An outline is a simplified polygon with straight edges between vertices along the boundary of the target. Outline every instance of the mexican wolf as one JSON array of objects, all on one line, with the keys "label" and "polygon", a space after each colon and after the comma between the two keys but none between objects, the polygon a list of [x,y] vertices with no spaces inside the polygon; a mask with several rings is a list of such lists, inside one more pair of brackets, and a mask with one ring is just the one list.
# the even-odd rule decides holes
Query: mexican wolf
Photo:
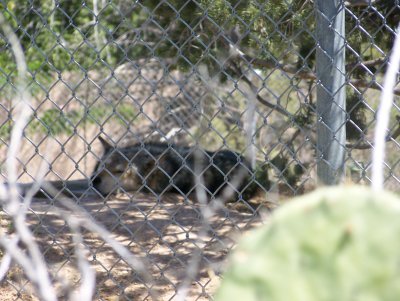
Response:
[{"label": "mexican wolf", "polygon": [[196,152],[195,148],[164,143],[140,143],[125,147],[115,148],[102,138],[98,137],[104,147],[104,154],[97,163],[91,178],[93,187],[104,196],[121,191],[143,191],[158,194],[166,192],[176,192],[187,195],[195,191],[196,184],[195,169],[203,178],[204,188],[209,197],[220,195],[228,185],[234,190],[237,197],[250,185],[250,179],[252,172],[250,165],[240,154],[229,150],[223,150],[214,152],[206,151],[200,151]]}]

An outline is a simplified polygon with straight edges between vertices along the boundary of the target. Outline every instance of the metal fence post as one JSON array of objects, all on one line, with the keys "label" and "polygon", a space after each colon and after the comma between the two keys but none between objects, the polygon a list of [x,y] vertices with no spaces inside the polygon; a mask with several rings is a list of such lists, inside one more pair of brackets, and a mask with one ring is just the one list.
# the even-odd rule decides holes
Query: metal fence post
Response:
[{"label": "metal fence post", "polygon": [[345,81],[345,13],[343,0],[317,0],[315,5],[316,11],[316,23],[317,45],[316,60],[317,88],[317,174],[320,183],[326,185],[333,185],[339,183],[344,176],[346,131],[346,106]]}]

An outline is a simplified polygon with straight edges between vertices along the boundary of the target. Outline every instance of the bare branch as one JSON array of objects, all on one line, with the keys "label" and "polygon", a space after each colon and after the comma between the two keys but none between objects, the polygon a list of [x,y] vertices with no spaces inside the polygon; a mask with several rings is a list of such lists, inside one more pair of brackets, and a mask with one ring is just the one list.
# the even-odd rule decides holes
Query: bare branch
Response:
[{"label": "bare branch", "polygon": [[[356,149],[363,150],[370,149],[374,147],[374,144],[372,143],[367,142],[364,142],[360,143],[350,143],[346,144],[346,148],[351,149]],[[385,139],[385,142],[389,142],[394,140],[398,138],[400,135],[400,116],[396,116],[397,122],[398,122],[397,127],[392,134],[387,135]]]},{"label": "bare branch", "polygon": [[[257,92],[255,96],[257,100],[258,101],[265,106],[274,110],[287,117],[291,117],[293,115],[292,114],[279,105],[269,102],[263,98],[262,98]],[[257,87],[256,87],[250,79],[244,74],[240,68],[240,67],[233,63],[232,66],[233,66],[233,70],[245,83],[249,85],[250,88],[255,92]]]},{"label": "bare branch", "polygon": [[380,66],[387,63],[387,58],[385,57],[381,57],[383,58],[378,58],[373,60],[365,61],[360,61],[349,63],[346,66],[346,70],[360,68],[364,69],[365,67],[369,68],[368,67]]},{"label": "bare branch", "polygon": [[[275,60],[269,59],[270,60],[254,58],[248,55],[242,55],[241,57],[249,64],[251,64],[258,68],[280,69],[285,72],[290,74],[294,74],[297,78],[309,80],[317,80],[316,75],[311,71],[300,70],[297,66],[289,64],[281,64]],[[382,86],[374,80],[370,81],[361,79],[351,79],[347,82],[355,87],[360,88],[368,88],[378,90],[382,90]],[[385,63],[387,61],[383,58],[378,59],[364,62],[351,63],[346,66],[346,68],[352,68],[366,66],[368,67]],[[394,89],[394,94],[400,96],[400,89]]]}]

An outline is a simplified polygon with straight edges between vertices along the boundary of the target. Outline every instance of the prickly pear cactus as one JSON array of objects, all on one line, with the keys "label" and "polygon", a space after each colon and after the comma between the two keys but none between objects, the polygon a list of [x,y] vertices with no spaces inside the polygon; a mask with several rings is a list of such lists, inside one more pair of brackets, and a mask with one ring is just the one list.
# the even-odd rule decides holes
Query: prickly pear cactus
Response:
[{"label": "prickly pear cactus", "polygon": [[244,238],[233,253],[227,271],[223,277],[222,283],[215,297],[216,301],[254,300],[283,301],[348,301],[373,301],[400,300],[400,199],[394,195],[386,192],[376,193],[365,187],[337,187],[322,189],[310,194],[293,200],[276,211],[266,225],[254,231]]}]

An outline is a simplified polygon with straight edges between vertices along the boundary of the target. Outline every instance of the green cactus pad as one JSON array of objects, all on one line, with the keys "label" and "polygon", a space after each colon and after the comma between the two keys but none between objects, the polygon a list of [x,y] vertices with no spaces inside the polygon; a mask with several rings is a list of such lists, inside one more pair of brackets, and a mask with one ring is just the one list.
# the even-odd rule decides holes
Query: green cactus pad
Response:
[{"label": "green cactus pad", "polygon": [[241,242],[231,256],[228,269],[224,275],[221,285],[215,297],[215,301],[259,301],[263,300],[274,301],[373,301],[400,300],[400,198],[387,192],[375,192],[365,187],[344,187],[324,188],[307,195],[294,199],[277,210],[264,226],[248,234]]}]

